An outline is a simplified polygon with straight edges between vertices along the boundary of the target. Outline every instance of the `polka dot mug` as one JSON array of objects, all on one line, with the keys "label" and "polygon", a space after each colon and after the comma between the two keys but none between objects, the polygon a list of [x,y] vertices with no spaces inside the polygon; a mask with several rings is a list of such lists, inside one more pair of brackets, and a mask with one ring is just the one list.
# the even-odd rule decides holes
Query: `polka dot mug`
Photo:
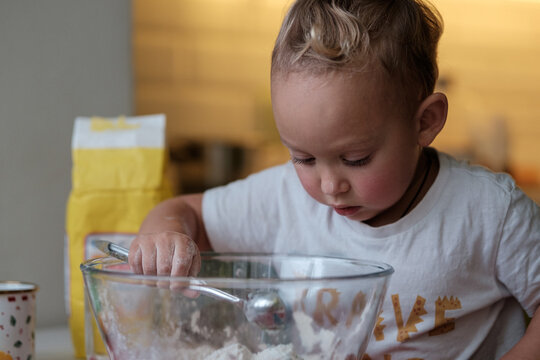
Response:
[{"label": "polka dot mug", "polygon": [[0,360],[31,360],[35,359],[35,346],[34,341],[35,319],[35,295],[38,289],[35,284],[11,281],[0,281]]}]

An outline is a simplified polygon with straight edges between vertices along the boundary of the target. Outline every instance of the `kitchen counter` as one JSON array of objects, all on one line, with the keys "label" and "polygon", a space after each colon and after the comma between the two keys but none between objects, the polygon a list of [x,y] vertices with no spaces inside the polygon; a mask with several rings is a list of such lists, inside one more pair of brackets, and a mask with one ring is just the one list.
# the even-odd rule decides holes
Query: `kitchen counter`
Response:
[{"label": "kitchen counter", "polygon": [[74,355],[70,332],[68,326],[59,326],[44,328],[37,328],[35,334],[35,341],[36,359],[41,360],[73,360],[77,359]]}]

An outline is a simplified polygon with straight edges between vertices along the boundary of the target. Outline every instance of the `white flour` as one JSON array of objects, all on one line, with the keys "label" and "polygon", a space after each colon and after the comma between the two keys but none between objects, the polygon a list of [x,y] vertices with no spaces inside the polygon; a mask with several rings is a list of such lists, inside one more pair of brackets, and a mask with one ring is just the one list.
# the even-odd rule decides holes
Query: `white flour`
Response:
[{"label": "white flour", "polygon": [[311,353],[318,348],[321,354],[329,354],[337,339],[334,332],[324,329],[320,329],[316,332],[315,332],[312,318],[303,312],[295,311],[293,315],[294,320],[299,332],[302,346],[306,349],[308,353]]},{"label": "white flour", "polygon": [[206,360],[289,360],[302,359],[293,353],[292,344],[273,346],[257,353],[253,353],[246,347],[237,343],[233,343],[223,348],[215,351],[204,358]]},{"label": "white flour", "polygon": [[[312,360],[345,358],[348,354],[343,352],[351,346],[344,346],[347,342],[347,332],[339,333],[338,329],[329,330],[317,325],[312,317],[301,311],[294,311],[293,315],[296,337],[282,339],[291,343],[264,346],[263,342],[260,351],[250,349],[243,344],[245,339],[237,336],[237,329],[226,326],[214,334],[211,326],[201,322],[201,312],[197,310],[193,311],[186,330],[167,317],[168,312],[161,312],[158,318],[143,310],[151,307],[153,297],[150,293],[147,299],[139,298],[132,304],[128,296],[121,299],[113,294],[102,294],[100,319],[106,330],[108,347],[115,360],[187,360],[198,359],[205,360]],[[214,339],[214,335],[218,336],[217,342],[223,345],[216,349],[216,344],[211,345],[208,341]],[[159,333],[155,332],[155,320],[160,324]],[[161,305],[167,309],[170,305],[162,299]],[[298,355],[293,348],[293,342],[295,348],[302,356]],[[226,342],[220,343],[219,337]],[[100,292],[107,292],[100,288]],[[113,296],[116,301],[111,301]]]},{"label": "white flour", "polygon": [[[152,359],[191,360],[197,359],[212,360],[300,360],[303,359],[294,354],[291,344],[274,346],[268,348],[258,353],[253,353],[246,347],[238,343],[231,343],[221,348],[216,350],[207,345],[202,345],[192,349],[173,350],[161,349],[159,356],[150,355]],[[122,359],[140,359],[140,357],[126,357],[124,353]],[[147,352],[144,356],[150,356]]]}]

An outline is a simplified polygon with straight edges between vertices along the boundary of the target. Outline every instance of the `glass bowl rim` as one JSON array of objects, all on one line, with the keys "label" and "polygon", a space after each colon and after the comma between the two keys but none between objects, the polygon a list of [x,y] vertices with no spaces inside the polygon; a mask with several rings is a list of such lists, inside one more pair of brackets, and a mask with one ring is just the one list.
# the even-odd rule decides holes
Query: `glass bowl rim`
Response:
[{"label": "glass bowl rim", "polygon": [[221,258],[226,257],[241,258],[254,260],[263,258],[316,259],[335,261],[344,261],[355,264],[367,266],[380,269],[364,274],[343,275],[335,276],[323,276],[312,278],[286,278],[282,279],[274,278],[238,278],[194,276],[174,276],[174,277],[163,275],[144,275],[112,270],[97,269],[94,266],[98,264],[124,264],[126,263],[115,258],[106,256],[90,259],[83,262],[80,266],[82,273],[97,274],[120,277],[127,280],[144,281],[156,281],[195,282],[200,283],[200,282],[232,284],[243,283],[262,283],[273,284],[330,281],[367,279],[372,278],[388,277],[394,273],[394,268],[390,265],[384,262],[355,258],[350,258],[334,256],[297,254],[273,253],[253,253],[231,252],[201,252],[201,258],[208,257]]}]

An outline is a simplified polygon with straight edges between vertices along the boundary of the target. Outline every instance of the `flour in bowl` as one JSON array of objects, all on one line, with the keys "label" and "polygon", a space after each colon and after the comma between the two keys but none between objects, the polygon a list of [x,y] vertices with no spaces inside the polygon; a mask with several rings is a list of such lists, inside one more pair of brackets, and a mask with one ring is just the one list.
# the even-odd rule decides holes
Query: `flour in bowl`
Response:
[{"label": "flour in bowl", "polygon": [[233,343],[213,352],[204,358],[206,360],[291,360],[302,359],[293,352],[292,344],[272,346],[258,353],[253,353],[246,347],[237,343]]}]

